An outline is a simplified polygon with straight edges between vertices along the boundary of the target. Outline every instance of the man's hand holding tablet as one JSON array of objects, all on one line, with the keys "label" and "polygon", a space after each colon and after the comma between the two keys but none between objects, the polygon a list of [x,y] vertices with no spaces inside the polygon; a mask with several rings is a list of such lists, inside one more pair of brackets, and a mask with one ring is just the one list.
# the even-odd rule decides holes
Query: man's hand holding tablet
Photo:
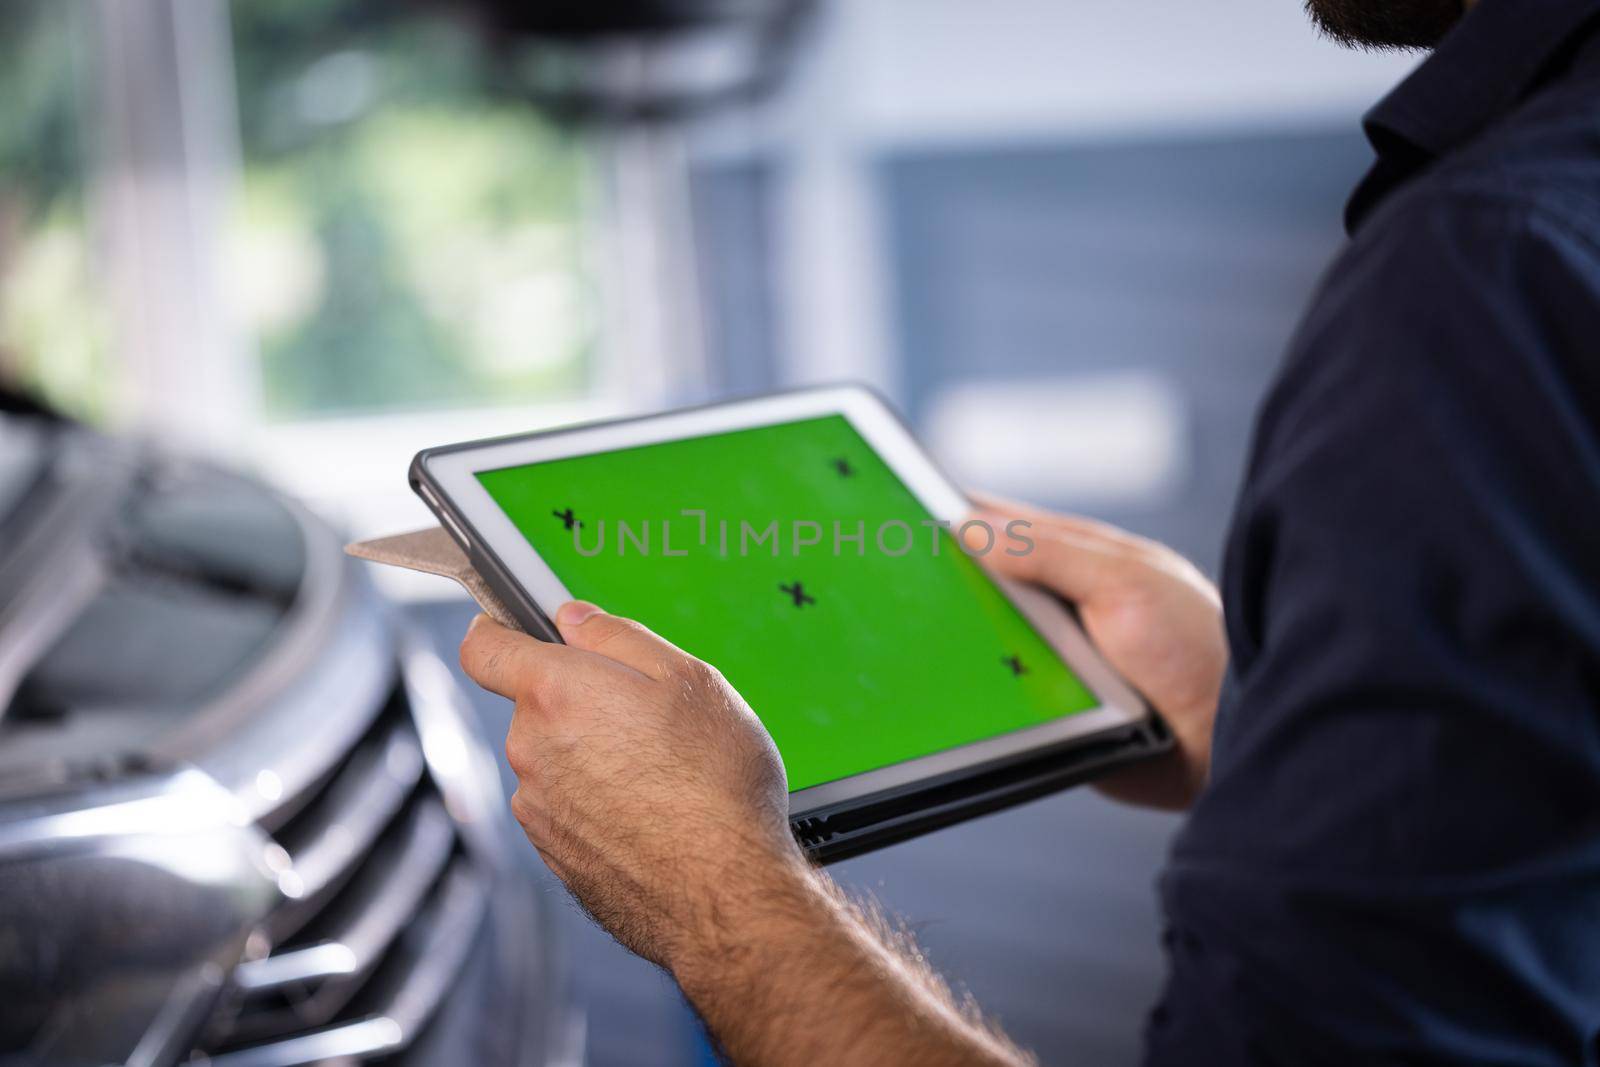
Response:
[{"label": "man's hand holding tablet", "polygon": [[[776,748],[754,713],[717,671],[634,623],[576,601],[562,606],[555,619],[565,646],[537,640],[479,617],[462,644],[462,663],[480,684],[517,702],[506,751],[520,783],[512,808],[542,856],[582,903],[619,941],[672,972],[735,1062],[756,1064],[1021,1063],[1028,1059],[956,1000],[908,948],[907,938],[843,897],[809,865],[788,830],[788,788]],[[1169,550],[1101,524],[996,504],[981,515],[993,526],[1019,516],[1033,522],[1036,552],[995,559],[998,567],[1072,598],[1097,648],[1166,715],[1179,742],[1172,753],[1123,769],[1100,783],[1114,796],[1166,806],[1186,804],[1206,774],[1211,724],[1226,657],[1216,592],[1194,568]]]},{"label": "man's hand holding tablet", "polygon": [[807,866],[788,828],[786,778],[776,747],[750,708],[715,668],[685,653],[634,621],[607,614],[594,605],[576,600],[560,607],[555,620],[564,643],[543,642],[478,615],[461,646],[461,663],[479,684],[516,702],[505,753],[520,785],[511,799],[512,811],[543,858],[599,921],[631,950],[670,969],[715,921],[709,910],[725,906],[725,890],[747,887],[765,872],[797,877]]},{"label": "man's hand holding tablet", "polygon": [[1191,562],[1165,545],[1091,519],[1049,513],[1020,504],[995,500],[974,517],[992,526],[1020,519],[1031,522],[1036,551],[1018,556],[999,554],[990,559],[991,567],[1010,578],[1046,588],[1075,604],[1088,636],[1110,664],[1147,697],[1171,729],[1177,742],[1169,752],[1100,777],[1095,784],[1106,794],[1132,804],[1175,810],[1189,807],[1203,785],[1209,769],[1212,729],[1228,655],[1218,590]]}]

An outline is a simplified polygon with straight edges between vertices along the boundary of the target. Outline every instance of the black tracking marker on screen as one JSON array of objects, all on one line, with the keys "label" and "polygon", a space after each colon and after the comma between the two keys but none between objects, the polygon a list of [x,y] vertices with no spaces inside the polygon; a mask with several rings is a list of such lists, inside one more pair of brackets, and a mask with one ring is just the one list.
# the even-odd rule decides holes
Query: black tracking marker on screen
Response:
[{"label": "black tracking marker on screen", "polygon": [[816,604],[815,598],[805,593],[801,582],[797,580],[791,585],[779,584],[780,591],[790,596],[796,609],[808,604]]},{"label": "black tracking marker on screen", "polygon": [[1021,660],[1020,656],[1014,655],[1001,657],[1001,662],[1010,669],[1013,675],[1019,677],[1027,673],[1027,668]]},{"label": "black tracking marker on screen", "polygon": [[569,507],[563,510],[553,510],[552,515],[562,521],[566,530],[572,530],[583,525],[581,521],[577,519],[573,509]]},{"label": "black tracking marker on screen", "polygon": [[833,459],[832,465],[841,477],[852,477],[855,472],[848,459],[843,457]]}]

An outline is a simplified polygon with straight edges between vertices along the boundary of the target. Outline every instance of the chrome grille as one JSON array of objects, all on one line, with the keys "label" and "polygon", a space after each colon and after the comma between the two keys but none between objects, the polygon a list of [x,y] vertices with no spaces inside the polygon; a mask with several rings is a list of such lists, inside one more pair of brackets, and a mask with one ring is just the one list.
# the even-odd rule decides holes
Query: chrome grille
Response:
[{"label": "chrome grille", "polygon": [[378,718],[331,772],[301,794],[286,798],[261,821],[276,841],[274,860],[285,900],[252,936],[250,956],[235,969],[226,992],[190,1062],[227,1067],[274,1067],[376,1057],[403,1047],[427,1024],[460,970],[485,918],[493,875],[458,828],[429,773],[404,686],[397,682]]}]

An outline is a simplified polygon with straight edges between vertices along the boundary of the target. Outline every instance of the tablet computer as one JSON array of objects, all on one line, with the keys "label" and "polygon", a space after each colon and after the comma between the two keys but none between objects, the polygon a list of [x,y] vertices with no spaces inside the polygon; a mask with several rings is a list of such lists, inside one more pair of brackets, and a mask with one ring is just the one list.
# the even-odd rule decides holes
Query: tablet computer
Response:
[{"label": "tablet computer", "polygon": [[919,447],[906,426],[876,394],[860,386],[836,386],[775,394],[674,412],[424,450],[412,463],[411,484],[531,635],[560,641],[551,619],[561,604],[579,598],[634,619],[723,672],[773,736],[789,777],[791,826],[803,846],[818,861],[832,861],[1053,791],[1169,747],[1170,737],[1150,708],[1092,647],[1068,605],[1045,592],[997,578],[982,563],[988,553],[1031,551],[1028,523],[961,533],[972,505]]}]

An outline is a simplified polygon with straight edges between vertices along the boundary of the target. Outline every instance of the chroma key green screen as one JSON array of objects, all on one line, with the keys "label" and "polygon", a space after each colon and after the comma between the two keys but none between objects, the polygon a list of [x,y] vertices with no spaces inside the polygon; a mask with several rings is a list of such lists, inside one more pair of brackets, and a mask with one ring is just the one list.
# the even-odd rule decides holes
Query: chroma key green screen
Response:
[{"label": "chroma key green screen", "polygon": [[[946,530],[923,524],[932,518],[844,416],[827,416],[477,473],[482,485],[573,595],[635,620],[723,671],[770,731],[783,757],[791,790],[802,789],[1091,709],[1098,701]],[[835,521],[846,537],[862,531],[862,541],[835,540]],[[996,552],[1009,543],[998,530]]]}]

